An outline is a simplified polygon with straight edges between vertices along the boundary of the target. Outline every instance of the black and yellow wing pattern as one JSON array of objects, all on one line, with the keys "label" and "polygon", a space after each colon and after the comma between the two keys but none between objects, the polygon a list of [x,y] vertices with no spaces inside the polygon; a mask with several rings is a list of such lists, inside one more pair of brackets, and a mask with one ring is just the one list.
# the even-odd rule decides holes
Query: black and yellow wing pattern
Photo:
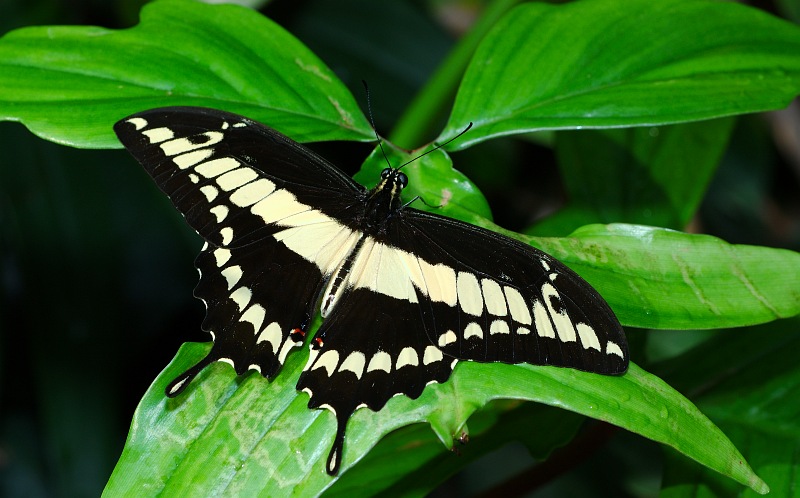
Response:
[{"label": "black and yellow wing pattern", "polygon": [[590,285],[559,261],[533,247],[479,227],[405,206],[399,198],[409,179],[398,169],[386,168],[374,188],[365,189],[317,154],[270,128],[242,116],[206,108],[172,107],[143,111],[115,124],[118,137],[206,243],[195,263],[201,275],[194,294],[206,304],[207,314],[202,326],[215,340],[209,355],[171,382],[165,394],[177,397],[199,371],[216,360],[230,363],[239,375],[253,369],[270,379],[276,375],[290,352],[306,342],[309,323],[318,312],[324,320],[309,344],[310,357],[296,387],[310,395],[309,408],[329,408],[337,417],[337,430],[325,470],[333,476],[340,468],[347,421],[355,410],[364,407],[379,411],[391,397],[400,394],[416,399],[428,384],[446,382],[458,361],[521,363],[567,367],[608,375],[625,373],[629,360],[625,333],[608,305]]}]

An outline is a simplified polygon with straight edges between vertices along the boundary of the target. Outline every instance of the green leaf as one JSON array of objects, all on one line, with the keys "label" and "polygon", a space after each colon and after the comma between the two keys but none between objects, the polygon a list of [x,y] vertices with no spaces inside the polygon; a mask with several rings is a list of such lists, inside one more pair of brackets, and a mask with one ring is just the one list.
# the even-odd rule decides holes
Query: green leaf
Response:
[{"label": "green leaf", "polygon": [[[336,481],[324,472],[324,463],[336,429],[333,415],[324,410],[307,410],[307,395],[293,388],[308,354],[306,348],[290,356],[280,374],[271,382],[253,373],[238,379],[230,368],[218,362],[204,370],[182,396],[170,401],[162,392],[170,380],[209,351],[209,344],[187,344],[149,389],[136,412],[126,446],[104,493],[108,496],[117,496],[134,489],[164,496],[225,494],[282,496],[292,494],[308,496],[318,494]],[[429,386],[416,401],[403,396],[392,398],[380,412],[361,409],[349,421],[341,472],[345,472],[389,432],[406,425],[427,420],[441,441],[448,447],[453,445],[453,435],[461,432],[469,415],[492,399],[509,398],[537,401],[606,421],[668,445],[703,464],[759,491],[765,487],[726,438],[696,407],[663,382],[632,364],[628,373],[620,377],[600,376],[563,368],[461,362],[447,383]]]},{"label": "green leaf", "polygon": [[96,148],[120,147],[111,129],[114,122],[137,111],[168,105],[191,105],[212,107],[242,114],[271,126],[299,141],[344,139],[369,140],[373,138],[372,130],[351,94],[328,67],[297,40],[277,25],[254,11],[234,5],[210,5],[184,0],[161,0],[144,6],[139,26],[125,30],[112,30],[96,27],[33,27],[13,31],[0,38],[0,119],[20,121],[40,137],[64,144]]},{"label": "green leaf", "polygon": [[538,235],[566,235],[585,224],[618,222],[684,229],[697,211],[726,146],[732,129],[733,119],[722,119],[660,127],[570,131],[562,131],[557,134],[556,151],[569,202],[562,210],[539,223],[528,233]]},{"label": "green leaf", "polygon": [[483,40],[463,78],[450,119],[438,141],[455,136],[470,120],[476,124],[466,138],[450,145],[449,149],[459,149],[495,136],[549,128],[610,127],[675,123],[785,107],[800,91],[800,28],[759,11],[733,2],[670,0],[586,0],[564,4],[531,3],[514,8]]},{"label": "green leaf", "polygon": [[800,254],[792,251],[755,246],[729,244],[713,236],[689,234],[663,229],[635,225],[613,224],[585,226],[565,238],[523,238],[565,263],[590,282],[609,303],[622,323],[633,327],[672,329],[696,329],[730,327],[757,324],[800,314]]},{"label": "green leaf", "polygon": [[[739,331],[722,331],[698,348],[659,367],[669,381],[683,390],[695,393],[698,406],[731,437],[776,496],[796,496],[798,469],[797,455],[800,445],[800,368],[796,356],[800,343],[800,320],[796,318]],[[668,455],[665,472],[665,496],[673,498],[693,496],[752,496],[752,492],[739,489],[683,459]]]}]

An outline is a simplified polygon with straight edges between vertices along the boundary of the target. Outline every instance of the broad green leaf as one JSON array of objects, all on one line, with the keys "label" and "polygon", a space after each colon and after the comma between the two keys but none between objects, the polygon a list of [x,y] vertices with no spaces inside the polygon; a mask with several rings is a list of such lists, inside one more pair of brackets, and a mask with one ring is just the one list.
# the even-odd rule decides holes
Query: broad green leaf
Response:
[{"label": "broad green leaf", "polygon": [[448,147],[456,150],[492,137],[534,130],[669,124],[785,107],[800,91],[800,28],[755,9],[732,2],[696,0],[585,0],[565,4],[531,3],[517,7],[493,28],[482,42],[464,76],[451,115],[439,142],[456,135],[470,120],[476,124],[467,137]]},{"label": "broad green leaf", "polygon": [[[659,368],[671,382],[678,384],[685,391],[695,394],[697,404],[742,450],[749,462],[770,487],[775,496],[798,496],[798,464],[796,456],[800,447],[800,368],[795,353],[800,345],[799,320],[795,319],[737,331],[723,331],[701,346],[682,356],[675,358]],[[664,496],[675,498],[693,496],[752,496],[752,491],[739,488],[672,454],[666,463]]]},{"label": "broad green leaf", "polygon": [[[335,430],[334,417],[325,410],[307,410],[308,396],[293,389],[308,354],[306,348],[290,356],[280,374],[270,383],[254,372],[238,380],[231,368],[219,363],[205,369],[181,397],[169,401],[162,390],[173,377],[208,351],[208,344],[187,344],[146,394],[136,412],[126,446],[105,491],[105,496],[118,496],[131,490],[164,496],[228,494],[253,496],[316,495],[336,481],[325,473],[324,464]],[[537,401],[606,421],[668,445],[703,464],[761,492],[764,485],[725,436],[687,400],[663,382],[632,364],[628,373],[622,377],[600,376],[562,368],[461,362],[447,383],[429,386],[416,401],[403,396],[392,398],[380,412],[361,409],[349,421],[341,472],[346,472],[385,435],[399,427],[427,420],[441,441],[448,447],[453,445],[453,435],[461,432],[469,415],[492,399],[507,398]]]},{"label": "broad green leaf", "polygon": [[372,130],[349,91],[325,64],[286,31],[256,12],[235,5],[208,5],[188,0],[161,0],[144,6],[139,26],[124,30],[112,30],[96,27],[34,27],[15,30],[0,38],[0,119],[20,121],[40,137],[64,144],[96,148],[120,147],[111,129],[114,122],[137,111],[168,105],[192,105],[218,108],[241,114],[269,125],[299,141],[344,139],[372,140]]},{"label": "broad green leaf", "polygon": [[733,122],[732,118],[659,127],[643,127],[620,129],[562,131],[557,133],[556,152],[569,203],[557,213],[536,225],[529,233],[537,235],[563,236],[586,224],[618,222],[656,226],[675,229],[684,229],[695,214],[727,144]]},{"label": "broad green leaf", "polygon": [[565,238],[524,238],[568,265],[591,283],[609,303],[623,324],[640,328],[693,329],[730,327],[757,324],[800,314],[800,254],[792,251],[755,246],[729,244],[713,236],[688,234],[665,229],[633,225],[587,225]]}]

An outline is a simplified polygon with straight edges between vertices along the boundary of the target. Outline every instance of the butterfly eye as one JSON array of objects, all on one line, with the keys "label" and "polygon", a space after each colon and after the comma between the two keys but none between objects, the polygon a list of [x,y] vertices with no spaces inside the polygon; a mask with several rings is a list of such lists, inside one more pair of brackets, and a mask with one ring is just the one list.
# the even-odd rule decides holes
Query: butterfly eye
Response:
[{"label": "butterfly eye", "polygon": [[385,179],[389,177],[391,175],[392,171],[392,169],[390,168],[385,168],[381,173],[381,179]]},{"label": "butterfly eye", "polygon": [[405,188],[407,186],[408,182],[408,176],[401,172],[400,171],[397,175],[397,182],[400,184],[401,188]]}]

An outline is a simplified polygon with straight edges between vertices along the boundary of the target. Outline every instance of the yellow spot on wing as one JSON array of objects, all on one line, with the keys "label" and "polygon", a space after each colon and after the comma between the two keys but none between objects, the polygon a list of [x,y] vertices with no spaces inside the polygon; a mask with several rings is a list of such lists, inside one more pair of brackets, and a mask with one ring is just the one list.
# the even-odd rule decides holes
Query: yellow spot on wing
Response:
[{"label": "yellow spot on wing", "polygon": [[346,359],[342,363],[339,368],[339,372],[346,371],[353,372],[360,381],[365,367],[366,359],[365,354],[355,351],[350,353]]},{"label": "yellow spot on wing", "polygon": [[137,131],[142,129],[148,125],[147,121],[142,118],[138,117],[136,118],[132,118],[127,120],[127,122],[133,125]]},{"label": "yellow spot on wing", "polygon": [[587,349],[592,348],[598,351],[601,351],[601,346],[597,336],[593,328],[585,323],[577,323],[576,328],[580,341],[584,348]]},{"label": "yellow spot on wing", "polygon": [[237,189],[230,194],[230,201],[237,206],[242,207],[254,206],[250,210],[255,214],[260,214],[255,212],[256,207],[258,202],[262,202],[275,191],[275,184],[267,179],[261,178]]},{"label": "yellow spot on wing", "polygon": [[280,325],[276,322],[271,322],[258,336],[256,342],[257,344],[262,342],[267,341],[271,344],[273,354],[277,353],[281,343],[282,335]]},{"label": "yellow spot on wing", "polygon": [[448,330],[448,331],[440,335],[438,339],[438,344],[440,347],[444,347],[457,341],[457,336],[452,330]]},{"label": "yellow spot on wing", "polygon": [[371,372],[377,370],[381,370],[390,374],[391,370],[391,358],[388,353],[383,351],[379,351],[371,358],[369,364],[367,368],[367,372]]},{"label": "yellow spot on wing", "polygon": [[[173,156],[219,143],[225,137],[222,132],[209,131],[193,136],[191,140],[187,138],[182,138],[174,139],[163,143],[159,146],[167,156]],[[205,140],[201,142],[199,138],[204,138]]]},{"label": "yellow spot on wing", "polygon": [[413,366],[419,366],[419,359],[417,354],[415,350],[411,347],[407,347],[402,350],[398,356],[397,360],[396,369],[400,370],[399,369],[403,367],[408,365]]},{"label": "yellow spot on wing", "polygon": [[484,336],[483,334],[483,330],[479,324],[475,322],[471,322],[465,327],[464,334],[464,339],[469,339],[472,337],[476,337],[482,340]]},{"label": "yellow spot on wing", "polygon": [[326,372],[329,377],[333,374],[338,364],[339,360],[339,353],[334,350],[328,350],[319,356],[311,370],[315,370],[321,368],[325,368]]},{"label": "yellow spot on wing", "polygon": [[500,286],[496,281],[485,278],[481,280],[481,285],[483,293],[483,297],[486,308],[489,313],[496,316],[504,316],[508,314],[506,299]]},{"label": "yellow spot on wing", "polygon": [[430,345],[425,348],[423,359],[423,364],[426,365],[440,361],[443,359],[443,355],[441,351],[434,346]]},{"label": "yellow spot on wing", "polygon": [[205,160],[213,154],[213,149],[201,149],[195,151],[182,154],[174,157],[173,162],[181,169],[185,169],[195,165]]},{"label": "yellow spot on wing", "polygon": [[475,275],[471,273],[462,271],[458,273],[456,284],[459,305],[462,310],[467,313],[476,316],[480,316],[483,311],[483,299],[480,287],[477,279]]},{"label": "yellow spot on wing", "polygon": [[609,341],[606,346],[606,354],[610,355],[613,354],[618,356],[623,359],[624,359],[624,355],[620,346],[613,342]]},{"label": "yellow spot on wing", "polygon": [[236,265],[225,269],[220,274],[225,278],[227,282],[228,290],[231,290],[241,278],[243,274],[240,266]]},{"label": "yellow spot on wing", "polygon": [[170,140],[174,138],[174,134],[172,130],[168,128],[164,127],[149,129],[142,132],[145,136],[147,136],[151,144],[155,144]]},{"label": "yellow spot on wing", "polygon": [[195,171],[207,178],[212,178],[239,167],[239,162],[233,158],[227,157],[214,159],[195,166]]},{"label": "yellow spot on wing", "polygon": [[265,309],[261,305],[255,304],[247,309],[241,316],[240,321],[245,322],[251,323],[254,328],[254,333],[260,330],[262,326],[263,321],[265,317]]}]

